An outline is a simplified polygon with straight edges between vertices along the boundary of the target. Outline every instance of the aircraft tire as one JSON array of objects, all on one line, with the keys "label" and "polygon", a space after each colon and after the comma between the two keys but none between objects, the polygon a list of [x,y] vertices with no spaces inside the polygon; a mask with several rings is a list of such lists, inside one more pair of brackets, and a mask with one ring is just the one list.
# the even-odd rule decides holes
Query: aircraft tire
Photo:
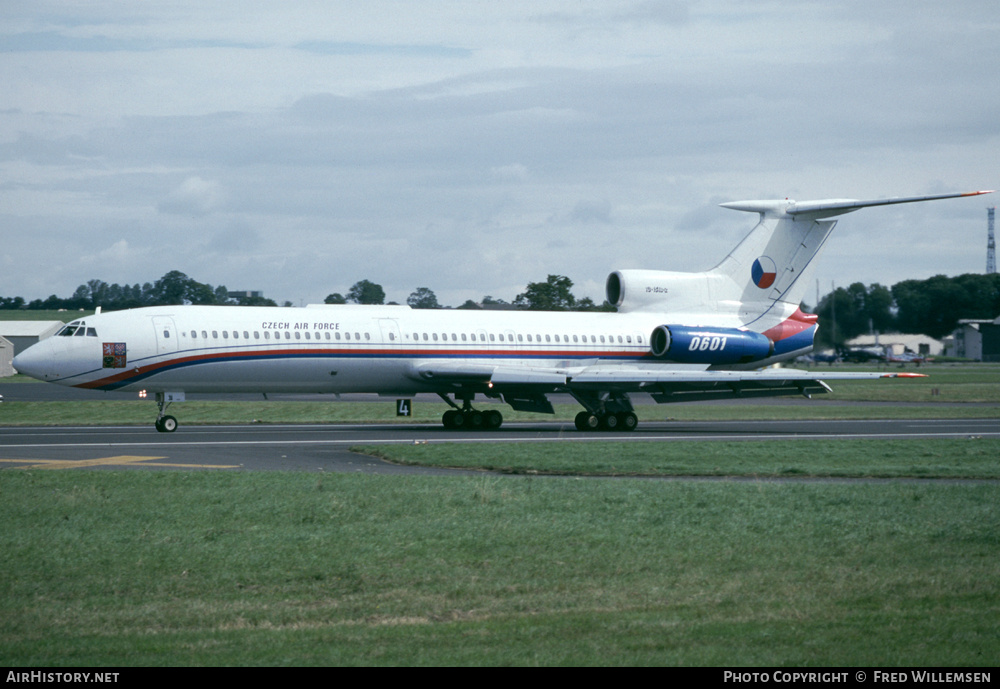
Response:
[{"label": "aircraft tire", "polygon": [[485,421],[483,412],[474,409],[473,411],[469,412],[465,420],[470,429],[477,430],[481,430],[484,426]]},{"label": "aircraft tire", "polygon": [[574,422],[577,430],[584,432],[596,430],[600,424],[599,418],[588,411],[581,411],[576,416]]},{"label": "aircraft tire", "polygon": [[483,413],[484,417],[484,427],[491,430],[499,429],[502,424],[503,420],[502,414],[496,410],[489,410]]},{"label": "aircraft tire", "polygon": [[618,430],[625,432],[631,432],[637,427],[638,421],[637,416],[632,412],[622,412],[616,415],[618,418]]},{"label": "aircraft tire", "polygon": [[620,421],[617,415],[608,413],[604,415],[599,419],[602,430],[613,431],[619,430]]},{"label": "aircraft tire", "polygon": [[168,415],[162,417],[156,421],[155,426],[159,432],[173,433],[177,428],[178,424],[175,417]]},{"label": "aircraft tire", "polygon": [[465,424],[466,420],[464,415],[459,410],[451,409],[443,413],[442,422],[445,428],[456,430],[462,428]]}]

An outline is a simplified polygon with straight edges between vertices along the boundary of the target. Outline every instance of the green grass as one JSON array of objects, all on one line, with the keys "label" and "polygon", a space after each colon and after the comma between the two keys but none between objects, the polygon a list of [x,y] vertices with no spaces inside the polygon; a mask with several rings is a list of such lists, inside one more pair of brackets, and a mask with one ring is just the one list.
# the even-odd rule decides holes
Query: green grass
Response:
[{"label": "green grass", "polygon": [[994,664],[1000,650],[1000,581],[995,574],[1000,546],[1000,485],[707,483],[482,476],[445,478],[286,474],[117,471],[60,472],[0,471],[0,658],[10,666],[280,665],[572,665],[957,666]]},{"label": "green grass", "polygon": [[1000,479],[1000,439],[977,438],[957,440],[927,439],[873,440],[805,440],[770,442],[635,442],[626,444],[612,441],[577,443],[553,442],[527,443],[433,443],[414,445],[399,444],[356,447],[352,450],[401,464],[485,470],[514,474],[541,474],[598,476],[719,476],[771,477],[960,478]]},{"label": "green grass", "polygon": [[[168,412],[177,417],[181,426],[204,424],[299,423],[308,424],[355,423],[440,423],[444,404],[415,402],[413,416],[405,418],[396,417],[393,402],[331,402],[270,401],[252,402],[185,402],[172,405]],[[1000,407],[970,405],[885,407],[821,406],[806,402],[791,406],[755,405],[751,402],[744,405],[727,405],[683,404],[658,406],[642,405],[636,408],[641,423],[655,421],[756,420],[777,420],[903,418],[920,419],[955,418],[995,418],[1000,416]],[[51,402],[0,402],[0,426],[47,425],[151,425],[156,416],[156,406],[152,401],[135,401]],[[556,405],[556,416],[516,412],[502,407],[505,423],[562,421],[569,424],[580,408],[572,405]]]},{"label": "green grass", "polygon": [[0,310],[0,321],[7,320],[13,320],[52,321],[59,320],[67,323],[73,320],[94,314],[93,310],[80,311],[78,310],[39,310],[20,309],[16,310]]}]

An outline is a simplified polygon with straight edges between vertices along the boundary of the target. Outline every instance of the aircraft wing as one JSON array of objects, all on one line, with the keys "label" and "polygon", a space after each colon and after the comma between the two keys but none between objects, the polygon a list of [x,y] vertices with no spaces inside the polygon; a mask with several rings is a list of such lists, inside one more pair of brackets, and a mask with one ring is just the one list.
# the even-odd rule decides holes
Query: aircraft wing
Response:
[{"label": "aircraft wing", "polygon": [[840,380],[861,380],[892,377],[925,377],[921,374],[861,372],[819,372],[781,368],[746,371],[722,370],[672,370],[653,367],[622,369],[593,367],[573,377],[570,382],[571,388],[628,392],[644,392],[649,394],[659,403],[690,401],[710,399],[782,396],[801,394],[807,397],[832,391],[825,381]]},{"label": "aircraft wing", "polygon": [[834,380],[859,380],[900,377],[925,377],[915,373],[845,372],[823,372],[781,368],[745,371],[727,370],[710,370],[694,367],[678,368],[674,366],[639,366],[596,364],[585,366],[555,367],[536,367],[477,364],[455,361],[422,363],[414,370],[422,380],[453,385],[482,385],[501,393],[510,390],[545,392],[645,392],[661,403],[732,397],[752,397],[825,393],[832,389],[823,381]]}]

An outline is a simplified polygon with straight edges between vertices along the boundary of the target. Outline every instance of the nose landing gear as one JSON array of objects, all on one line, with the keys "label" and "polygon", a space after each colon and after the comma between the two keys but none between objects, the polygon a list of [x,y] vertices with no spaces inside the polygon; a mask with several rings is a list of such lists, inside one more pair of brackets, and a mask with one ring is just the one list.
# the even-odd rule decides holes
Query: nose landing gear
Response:
[{"label": "nose landing gear", "polygon": [[164,413],[171,402],[178,401],[184,401],[184,393],[167,393],[159,392],[155,394],[158,407],[158,415],[156,420],[154,426],[158,432],[172,433],[178,428],[178,423],[175,417]]}]

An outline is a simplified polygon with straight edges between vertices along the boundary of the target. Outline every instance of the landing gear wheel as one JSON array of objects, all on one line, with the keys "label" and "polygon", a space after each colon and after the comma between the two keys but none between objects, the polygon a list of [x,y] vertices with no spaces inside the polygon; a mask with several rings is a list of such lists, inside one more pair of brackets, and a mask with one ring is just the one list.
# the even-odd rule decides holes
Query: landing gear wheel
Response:
[{"label": "landing gear wheel", "polygon": [[447,411],[443,414],[442,421],[445,428],[450,429],[458,429],[464,426],[465,422],[465,418],[459,410],[452,409]]},{"label": "landing gear wheel", "polygon": [[633,412],[621,412],[616,415],[618,422],[618,430],[628,432],[635,430],[638,422],[637,417]]},{"label": "landing gear wheel", "polygon": [[472,430],[479,430],[483,428],[485,421],[483,412],[475,410],[472,410],[466,417],[466,423]]},{"label": "landing gear wheel", "polygon": [[156,420],[155,427],[158,432],[166,432],[171,433],[175,431],[178,425],[176,418],[172,416],[168,415]]},{"label": "landing gear wheel", "polygon": [[600,424],[598,417],[588,411],[581,411],[576,415],[574,423],[578,431],[592,431],[597,429]]},{"label": "landing gear wheel", "polygon": [[609,431],[614,431],[619,430],[619,418],[614,414],[606,414],[601,417],[600,421],[601,429]]},{"label": "landing gear wheel", "polygon": [[503,421],[502,414],[496,410],[489,410],[483,413],[485,429],[493,430],[498,429],[501,425]]}]

